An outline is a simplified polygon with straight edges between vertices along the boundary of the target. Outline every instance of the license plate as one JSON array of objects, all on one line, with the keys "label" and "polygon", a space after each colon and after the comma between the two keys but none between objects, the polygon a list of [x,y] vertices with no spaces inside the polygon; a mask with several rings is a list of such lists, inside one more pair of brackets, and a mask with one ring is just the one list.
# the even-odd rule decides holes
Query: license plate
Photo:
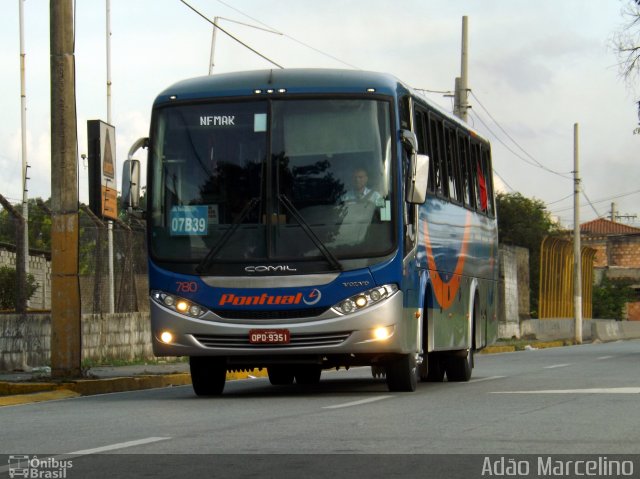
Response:
[{"label": "license plate", "polygon": [[286,344],[290,342],[290,332],[286,329],[255,329],[249,331],[249,342],[252,344]]}]

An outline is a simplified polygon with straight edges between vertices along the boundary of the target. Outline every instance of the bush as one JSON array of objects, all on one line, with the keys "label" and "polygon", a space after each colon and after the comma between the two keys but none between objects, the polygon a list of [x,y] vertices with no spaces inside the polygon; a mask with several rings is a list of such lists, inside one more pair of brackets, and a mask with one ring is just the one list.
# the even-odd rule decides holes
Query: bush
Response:
[{"label": "bush", "polygon": [[604,277],[600,285],[593,287],[593,317],[601,319],[614,319],[620,321],[624,319],[623,317],[625,304],[631,300],[633,296],[633,289],[630,287],[631,281],[627,280],[613,280]]},{"label": "bush", "polygon": [[[0,309],[5,310],[16,310],[16,305],[17,285],[16,270],[8,266],[0,267]],[[32,274],[29,274],[27,280],[27,299],[30,299],[38,288],[35,278]]]}]

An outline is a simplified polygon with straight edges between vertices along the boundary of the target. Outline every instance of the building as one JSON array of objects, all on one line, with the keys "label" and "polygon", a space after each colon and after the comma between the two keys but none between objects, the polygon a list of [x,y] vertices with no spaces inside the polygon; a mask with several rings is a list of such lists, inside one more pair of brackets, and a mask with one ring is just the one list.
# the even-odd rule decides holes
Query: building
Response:
[{"label": "building", "polygon": [[604,276],[610,279],[626,279],[632,281],[631,287],[635,290],[635,301],[627,303],[626,319],[640,321],[640,228],[638,228],[601,218],[582,224],[581,231],[582,244],[596,250],[594,264],[596,280],[598,284]]}]

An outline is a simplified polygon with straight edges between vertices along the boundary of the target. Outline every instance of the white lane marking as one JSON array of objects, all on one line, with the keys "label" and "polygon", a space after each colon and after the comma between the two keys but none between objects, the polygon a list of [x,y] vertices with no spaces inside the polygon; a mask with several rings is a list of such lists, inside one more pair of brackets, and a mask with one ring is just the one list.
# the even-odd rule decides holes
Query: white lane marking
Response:
[{"label": "white lane marking", "polygon": [[[71,459],[82,456],[110,451],[132,447],[140,445],[152,443],[171,439],[171,437],[150,437],[143,439],[123,442],[91,449],[87,449],[53,456],[47,456],[53,459],[57,460],[66,459]],[[0,473],[8,471],[10,467],[9,465],[0,467]],[[43,460],[44,456],[39,459]]]},{"label": "white lane marking", "polygon": [[[473,379],[467,382],[467,384],[470,383],[474,383],[487,381],[505,378],[505,376],[493,376],[489,377]],[[458,384],[464,384],[466,383],[462,382]]]},{"label": "white lane marking", "polygon": [[640,387],[621,387],[617,388],[603,388],[581,389],[551,390],[521,391],[501,391],[491,392],[491,394],[640,394]]},{"label": "white lane marking", "polygon": [[329,406],[324,406],[323,409],[334,409],[350,407],[374,402],[386,399],[393,397],[394,396],[378,396],[374,397],[351,402]]},{"label": "white lane marking", "polygon": [[598,357],[597,360],[605,360],[613,358],[615,356],[600,356],[602,357]]},{"label": "white lane marking", "polygon": [[568,363],[566,364],[558,364],[545,367],[543,368],[546,369],[552,369],[566,367],[571,365]]},{"label": "white lane marking", "polygon": [[161,441],[171,439],[171,437],[149,437],[149,438],[119,443],[114,444],[96,448],[77,451],[66,454],[72,456],[80,456],[93,454],[120,449],[132,447],[140,445],[152,443]]}]

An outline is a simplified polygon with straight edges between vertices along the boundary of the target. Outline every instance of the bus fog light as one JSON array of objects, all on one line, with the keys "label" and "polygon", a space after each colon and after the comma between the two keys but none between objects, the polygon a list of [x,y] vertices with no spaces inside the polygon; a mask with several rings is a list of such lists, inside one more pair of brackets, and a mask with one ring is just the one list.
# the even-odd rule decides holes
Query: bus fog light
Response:
[{"label": "bus fog light", "polygon": [[165,331],[161,333],[160,338],[161,341],[166,344],[169,344],[173,342],[173,337],[172,333],[168,332],[169,331]]},{"label": "bus fog light", "polygon": [[388,326],[390,327],[380,327],[376,328],[373,332],[373,338],[377,340],[384,340],[388,339],[392,336],[394,331],[394,327],[392,326]]}]

